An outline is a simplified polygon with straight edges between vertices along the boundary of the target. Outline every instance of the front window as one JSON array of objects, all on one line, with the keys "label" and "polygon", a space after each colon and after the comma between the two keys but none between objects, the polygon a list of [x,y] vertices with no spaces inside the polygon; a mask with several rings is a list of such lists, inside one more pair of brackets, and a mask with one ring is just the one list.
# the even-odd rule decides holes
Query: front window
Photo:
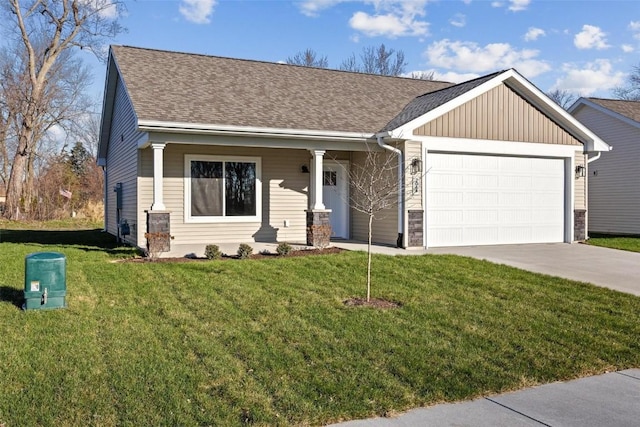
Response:
[{"label": "front window", "polygon": [[258,221],[260,206],[260,158],[200,156],[186,156],[185,161],[186,182],[185,189],[185,200],[186,220],[193,222]]}]

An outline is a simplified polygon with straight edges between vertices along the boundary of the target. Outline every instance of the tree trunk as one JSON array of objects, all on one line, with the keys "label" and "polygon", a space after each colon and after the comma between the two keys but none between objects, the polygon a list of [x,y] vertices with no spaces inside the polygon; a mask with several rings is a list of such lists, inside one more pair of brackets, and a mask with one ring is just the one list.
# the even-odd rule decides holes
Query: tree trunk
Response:
[{"label": "tree trunk", "polygon": [[369,215],[368,232],[368,252],[367,275],[367,302],[371,301],[370,300],[371,274],[371,265],[372,255],[371,251],[372,241],[372,225],[373,215],[371,214]]},{"label": "tree trunk", "polygon": [[20,215],[20,202],[23,190],[23,182],[26,163],[26,156],[18,150],[14,158],[7,186],[7,190],[5,206],[5,216],[9,219],[19,219]]}]

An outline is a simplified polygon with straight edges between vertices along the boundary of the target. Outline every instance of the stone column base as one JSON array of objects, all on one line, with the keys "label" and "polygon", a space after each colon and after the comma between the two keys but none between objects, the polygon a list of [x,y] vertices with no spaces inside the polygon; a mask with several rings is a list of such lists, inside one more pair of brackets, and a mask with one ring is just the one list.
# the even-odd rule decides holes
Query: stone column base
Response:
[{"label": "stone column base", "polygon": [[586,210],[582,209],[574,209],[574,241],[584,241],[586,238]]},{"label": "stone column base", "polygon": [[171,238],[170,231],[170,213],[165,211],[147,211],[147,232],[145,236],[147,240],[147,249],[150,255],[157,254],[170,251],[170,242]]},{"label": "stone column base", "polygon": [[424,212],[421,210],[408,210],[408,247],[420,247],[424,246],[423,216]]},{"label": "stone column base", "polygon": [[307,236],[307,245],[319,248],[324,248],[330,245],[330,239],[332,232],[330,221],[330,216],[331,210],[306,210]]}]

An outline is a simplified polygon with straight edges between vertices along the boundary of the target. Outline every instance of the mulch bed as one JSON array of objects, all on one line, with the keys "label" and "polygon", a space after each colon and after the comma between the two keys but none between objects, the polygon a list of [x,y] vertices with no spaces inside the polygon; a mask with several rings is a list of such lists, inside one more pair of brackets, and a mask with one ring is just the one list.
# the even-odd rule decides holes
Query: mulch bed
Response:
[{"label": "mulch bed", "polygon": [[[312,256],[317,255],[336,254],[345,251],[345,249],[334,247],[328,247],[330,248],[318,249],[312,249],[292,250],[289,254],[281,256],[276,253],[259,253],[253,254],[248,258],[253,259],[259,259],[285,257],[289,258],[289,257]],[[172,257],[151,259],[147,257],[137,257],[135,258],[131,258],[119,260],[118,262],[149,262],[170,263],[193,262],[203,262],[210,261],[209,259],[202,257]],[[239,259],[237,255],[223,255],[219,260],[235,260]]]}]

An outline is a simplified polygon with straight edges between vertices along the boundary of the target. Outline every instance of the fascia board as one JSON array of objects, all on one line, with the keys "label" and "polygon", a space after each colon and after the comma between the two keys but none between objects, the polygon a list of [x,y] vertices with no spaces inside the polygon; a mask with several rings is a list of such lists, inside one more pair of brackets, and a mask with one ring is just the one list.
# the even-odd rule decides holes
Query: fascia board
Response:
[{"label": "fascia board", "polygon": [[612,147],[605,142],[585,126],[536,87],[514,70],[509,70],[511,74],[508,84],[515,90],[519,92],[537,107],[552,117],[557,121],[571,133],[584,143],[585,148],[584,152],[603,151],[610,151]]},{"label": "fascia board", "polygon": [[266,128],[256,127],[223,125],[157,121],[149,120],[138,120],[138,127],[140,131],[153,132],[176,133],[210,135],[244,136],[263,137],[275,137],[291,139],[320,140],[347,141],[365,141],[374,138],[374,133],[368,133],[346,132],[280,128]]}]

